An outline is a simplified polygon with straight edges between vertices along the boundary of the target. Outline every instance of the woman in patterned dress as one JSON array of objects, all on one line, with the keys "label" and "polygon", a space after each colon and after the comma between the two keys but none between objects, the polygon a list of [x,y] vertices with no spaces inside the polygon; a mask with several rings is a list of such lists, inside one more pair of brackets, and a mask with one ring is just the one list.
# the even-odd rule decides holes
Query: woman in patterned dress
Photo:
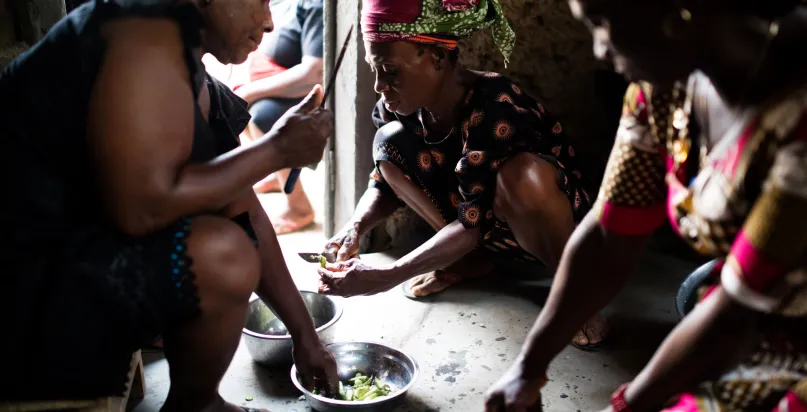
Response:
[{"label": "woman in patterned dress", "polygon": [[807,9],[796,1],[697,0],[666,3],[625,0],[579,0],[570,2],[574,13],[591,28],[598,57],[611,58],[627,76],[651,81],[633,83],[627,92],[620,128],[597,202],[570,242],[549,298],[517,363],[487,394],[487,412],[521,410],[538,402],[548,364],[579,325],[608,302],[624,285],[649,234],[667,220],[696,251],[720,259],[701,301],[672,332],[637,378],[614,393],[609,411],[807,411],[807,219],[803,216],[807,203],[807,55],[803,52],[807,34]]},{"label": "woman in patterned dress", "polygon": [[7,410],[6,401],[97,398],[124,393],[132,353],[163,335],[171,385],[161,411],[243,412],[256,410],[225,402],[217,390],[239,343],[250,298],[254,292],[273,307],[293,335],[295,363],[303,366],[306,385],[334,390],[338,381],[335,361],[319,338],[287,268],[274,230],[251,186],[272,171],[309,164],[320,157],[333,124],[330,111],[314,111],[323,98],[319,86],[261,139],[246,147],[239,147],[238,136],[250,119],[245,103],[220,83],[205,75],[200,56],[207,51],[223,63],[242,63],[272,25],[269,0],[93,1],[78,7],[54,26],[41,41],[9,64],[0,75],[0,134],[6,159],[0,165],[0,184],[8,195],[0,205],[0,226],[8,244],[0,250],[0,311],[4,316],[0,353],[6,354],[0,379],[0,409]]},{"label": "woman in patterned dress", "polygon": [[[338,254],[341,264],[323,272],[327,276],[322,291],[346,296],[381,292],[410,279],[411,294],[419,297],[438,292],[465,277],[484,275],[492,270],[491,254],[519,261],[539,261],[554,270],[566,241],[577,223],[590,208],[590,198],[577,164],[574,151],[558,122],[536,100],[503,75],[470,71],[458,63],[458,38],[489,26],[506,63],[514,44],[514,35],[497,1],[377,0],[363,2],[362,26],[369,63],[376,75],[375,91],[383,96],[372,114],[378,129],[374,143],[375,170],[369,187],[350,222],[325,248]],[[355,259],[359,237],[404,204],[417,211],[437,232],[436,236],[389,268],[375,268]]]}]

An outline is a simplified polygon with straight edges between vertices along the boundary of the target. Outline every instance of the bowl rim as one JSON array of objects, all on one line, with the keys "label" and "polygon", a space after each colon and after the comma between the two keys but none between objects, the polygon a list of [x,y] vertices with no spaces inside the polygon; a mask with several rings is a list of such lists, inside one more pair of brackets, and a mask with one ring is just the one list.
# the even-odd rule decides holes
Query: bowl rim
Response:
[{"label": "bowl rim", "polygon": [[[333,297],[319,293],[315,291],[304,289],[299,290],[301,297],[303,293],[311,293],[325,298],[329,300],[334,304],[336,313],[330,321],[323,325],[315,329],[315,332],[319,333],[330,327],[338,321],[343,314],[343,306]],[[272,340],[286,340],[291,339],[291,334],[279,335],[268,335],[255,332],[244,327],[242,327],[242,334],[261,339]],[[255,297],[248,302],[251,304],[257,300],[261,300],[260,297]]]},{"label": "bowl rim", "polygon": [[292,365],[290,373],[292,382],[298,390],[299,390],[307,397],[312,397],[317,400],[331,405],[354,406],[361,406],[379,404],[404,395],[409,391],[419,378],[420,370],[418,362],[413,358],[398,348],[378,342],[372,341],[344,341],[342,342],[336,342],[326,345],[327,349],[335,345],[364,344],[377,345],[397,352],[411,361],[414,368],[414,372],[412,378],[408,384],[399,390],[394,395],[367,401],[344,401],[326,397],[315,394],[309,391],[302,386],[297,377],[297,372],[296,364]]}]

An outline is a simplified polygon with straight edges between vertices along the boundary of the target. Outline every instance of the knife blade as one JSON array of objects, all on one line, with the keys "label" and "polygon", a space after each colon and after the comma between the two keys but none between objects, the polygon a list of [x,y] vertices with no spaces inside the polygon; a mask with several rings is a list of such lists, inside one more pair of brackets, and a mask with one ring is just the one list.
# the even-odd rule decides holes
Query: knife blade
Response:
[{"label": "knife blade", "polygon": [[305,261],[309,263],[321,263],[321,257],[325,257],[326,261],[329,263],[334,263],[336,259],[335,254],[331,252],[326,252],[322,253],[298,253],[299,256]]}]

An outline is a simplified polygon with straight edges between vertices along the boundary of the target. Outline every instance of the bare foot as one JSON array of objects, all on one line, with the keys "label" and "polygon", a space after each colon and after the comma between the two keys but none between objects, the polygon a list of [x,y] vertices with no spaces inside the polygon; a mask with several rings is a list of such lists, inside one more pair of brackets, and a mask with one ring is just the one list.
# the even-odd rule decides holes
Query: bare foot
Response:
[{"label": "bare foot", "polygon": [[281,235],[296,232],[301,230],[312,224],[314,222],[315,216],[313,209],[309,205],[308,210],[301,210],[288,209],[283,213],[271,219],[273,227],[277,235]]},{"label": "bare foot", "polygon": [[455,279],[453,275],[446,272],[437,271],[426,274],[417,276],[410,281],[410,288],[413,295],[417,297],[424,297],[439,292],[460,281],[459,277]]},{"label": "bare foot", "polygon": [[410,281],[410,289],[413,295],[417,297],[424,297],[442,291],[452,285],[460,282],[465,279],[476,278],[485,276],[492,272],[494,267],[492,262],[483,251],[474,251],[467,255],[463,258],[446,269],[417,276]]},{"label": "bare foot", "polygon": [[600,344],[604,341],[608,334],[608,324],[606,319],[602,315],[598,313],[589,320],[575,335],[572,340],[572,344],[579,348],[584,349],[587,347]]},{"label": "bare foot", "polygon": [[257,183],[252,188],[258,193],[264,194],[280,192],[281,190],[280,183],[274,173],[267,177]]}]

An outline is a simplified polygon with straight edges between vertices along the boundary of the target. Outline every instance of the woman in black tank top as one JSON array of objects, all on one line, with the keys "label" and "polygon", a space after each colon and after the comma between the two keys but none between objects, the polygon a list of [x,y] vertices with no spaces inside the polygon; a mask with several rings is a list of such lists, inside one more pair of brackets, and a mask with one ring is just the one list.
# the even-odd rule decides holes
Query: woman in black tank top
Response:
[{"label": "woman in black tank top", "polygon": [[243,101],[205,74],[199,56],[209,52],[224,63],[240,63],[257,46],[264,32],[273,29],[267,0],[210,0],[122,2],[95,0],[80,6],[52,28],[43,40],[7,66],[0,77],[0,143],[7,158],[0,167],[0,184],[8,195],[0,206],[0,227],[11,245],[0,250],[0,313],[7,314],[0,353],[9,353],[0,382],[0,400],[29,400],[86,398],[122,394],[131,353],[162,335],[171,372],[171,388],[163,410],[241,410],[218,397],[217,386],[237,347],[250,295],[254,292],[275,308],[295,340],[295,359],[308,383],[336,384],[335,362],[319,339],[287,269],[272,227],[250,186],[271,172],[318,162],[332,128],[332,113],[316,110],[323,96],[319,87],[286,114],[268,134],[248,147],[239,147],[237,137],[250,119]]}]

